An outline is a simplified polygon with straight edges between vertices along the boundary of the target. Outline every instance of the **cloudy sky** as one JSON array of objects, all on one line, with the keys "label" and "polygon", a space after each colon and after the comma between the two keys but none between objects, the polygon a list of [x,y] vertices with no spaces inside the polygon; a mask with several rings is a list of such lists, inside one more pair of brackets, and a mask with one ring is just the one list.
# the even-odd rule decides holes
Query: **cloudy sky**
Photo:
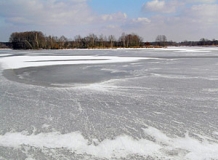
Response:
[{"label": "cloudy sky", "polygon": [[107,35],[115,35],[117,39],[123,32],[128,33],[135,33],[143,37],[144,41],[154,41],[157,35],[166,35],[167,39],[175,41],[192,40],[198,40],[201,38],[214,39],[218,39],[218,0],[0,0],[0,41],[8,41],[9,37],[12,32],[30,31],[34,30],[41,31],[47,35],[59,36],[64,35],[65,37],[73,39],[77,35],[85,36],[91,33]]}]

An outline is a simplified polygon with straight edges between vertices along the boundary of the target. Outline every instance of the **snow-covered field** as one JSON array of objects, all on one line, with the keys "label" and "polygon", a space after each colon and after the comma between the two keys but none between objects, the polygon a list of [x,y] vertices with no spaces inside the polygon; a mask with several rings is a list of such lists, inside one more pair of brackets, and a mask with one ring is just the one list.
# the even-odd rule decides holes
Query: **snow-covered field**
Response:
[{"label": "snow-covered field", "polygon": [[106,50],[50,50],[28,51],[0,50],[0,160],[35,160],[42,160],[46,159],[57,160],[100,160],[115,159],[139,160],[143,159],[152,160],[160,159],[167,160],[218,160],[218,52],[218,48],[174,47],[162,49],[128,49]]}]

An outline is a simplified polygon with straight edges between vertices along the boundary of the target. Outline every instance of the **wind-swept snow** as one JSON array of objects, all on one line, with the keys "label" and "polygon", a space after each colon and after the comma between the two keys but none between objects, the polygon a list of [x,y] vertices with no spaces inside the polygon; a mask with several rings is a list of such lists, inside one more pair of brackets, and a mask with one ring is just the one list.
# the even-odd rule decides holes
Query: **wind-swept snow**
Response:
[{"label": "wind-swept snow", "polygon": [[32,147],[43,150],[44,149],[51,150],[63,148],[71,152],[78,154],[87,154],[93,156],[97,158],[117,158],[126,157],[132,154],[143,156],[144,158],[148,157],[167,158],[172,155],[176,159],[182,159],[182,158],[194,160],[215,159],[217,158],[218,148],[218,144],[214,142],[209,142],[206,137],[201,137],[202,141],[192,138],[186,133],[185,137],[179,137],[171,138],[166,135],[160,131],[152,127],[147,127],[149,128],[144,129],[144,133],[152,138],[151,140],[141,139],[133,139],[132,137],[125,135],[118,136],[113,139],[106,139],[100,142],[94,138],[91,144],[78,132],[63,134],[56,132],[33,134],[29,135],[24,133],[13,132],[7,133],[4,135],[0,135],[0,146],[19,149],[24,146]]}]

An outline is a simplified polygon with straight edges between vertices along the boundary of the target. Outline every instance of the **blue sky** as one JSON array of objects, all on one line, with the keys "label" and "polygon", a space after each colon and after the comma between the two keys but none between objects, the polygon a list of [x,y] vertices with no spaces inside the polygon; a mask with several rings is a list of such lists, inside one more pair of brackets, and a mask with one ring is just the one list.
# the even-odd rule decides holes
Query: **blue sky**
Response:
[{"label": "blue sky", "polygon": [[154,41],[157,35],[166,35],[167,39],[175,41],[194,40],[198,40],[201,38],[214,39],[218,39],[218,17],[218,0],[0,0],[0,41],[8,41],[11,33],[14,32],[30,31],[34,30],[41,31],[47,35],[59,36],[63,35],[68,38],[73,39],[77,35],[85,36],[91,33],[98,35],[102,34],[106,36],[113,35],[118,39],[123,32],[128,33],[135,33],[142,37],[144,41]]},{"label": "blue sky", "polygon": [[142,5],[147,1],[143,0],[100,0],[92,0],[88,1],[88,3],[93,10],[94,10],[99,14],[110,14],[118,12],[122,12],[127,14],[128,15],[133,18],[141,15],[141,11]]}]

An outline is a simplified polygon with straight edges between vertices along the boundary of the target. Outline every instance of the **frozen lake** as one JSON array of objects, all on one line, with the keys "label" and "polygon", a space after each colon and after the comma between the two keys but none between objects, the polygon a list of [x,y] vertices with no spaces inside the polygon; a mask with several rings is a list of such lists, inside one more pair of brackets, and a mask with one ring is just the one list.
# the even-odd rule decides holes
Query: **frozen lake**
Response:
[{"label": "frozen lake", "polygon": [[133,160],[154,160],[158,159],[165,160],[218,160],[218,48],[194,48],[183,47],[179,48],[153,49],[127,49],[105,50],[50,50],[28,51],[0,50],[0,160],[47,160],[106,160],[110,159]]}]

